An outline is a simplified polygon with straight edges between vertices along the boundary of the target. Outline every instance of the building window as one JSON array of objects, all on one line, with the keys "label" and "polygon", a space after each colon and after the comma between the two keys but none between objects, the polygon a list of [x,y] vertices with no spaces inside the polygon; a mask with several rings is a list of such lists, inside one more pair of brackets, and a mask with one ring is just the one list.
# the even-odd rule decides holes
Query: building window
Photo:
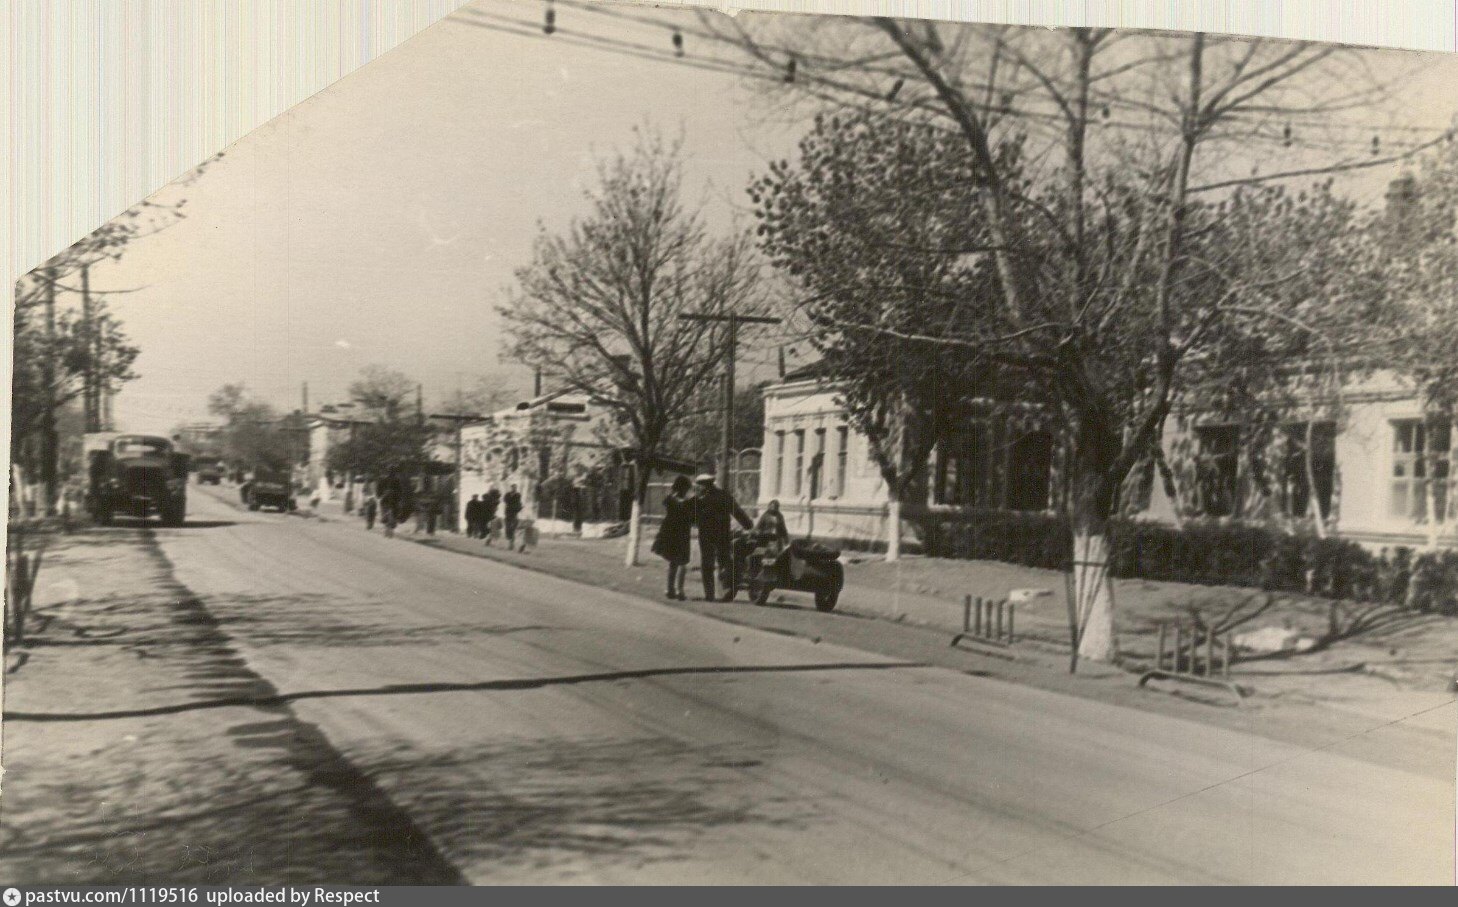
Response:
[{"label": "building window", "polygon": [[1330,422],[1320,422],[1310,426],[1310,464],[1307,457],[1308,423],[1297,423],[1285,426],[1285,461],[1280,479],[1281,483],[1280,496],[1283,513],[1294,518],[1305,518],[1311,516],[1314,482],[1315,501],[1320,519],[1326,519],[1331,514],[1335,469],[1335,425]]},{"label": "building window", "polygon": [[805,439],[805,430],[794,430],[795,446],[795,456],[791,495],[798,498],[801,494],[804,469]]},{"label": "building window", "polygon": [[1198,448],[1196,463],[1198,506],[1203,515],[1213,517],[1226,517],[1236,514],[1238,494],[1239,428],[1233,425],[1199,426],[1195,431]]},{"label": "building window", "polygon": [[815,450],[810,463],[810,480],[809,497],[814,498],[819,498],[827,494],[827,488],[825,472],[825,458],[827,434],[826,429],[818,427],[815,431]]},{"label": "building window", "polygon": [[785,431],[776,431],[775,438],[774,468],[772,486],[772,494],[777,496],[782,493],[783,483],[783,473],[785,450]]},{"label": "building window", "polygon": [[834,488],[834,496],[838,498],[844,497],[846,482],[848,459],[849,431],[848,426],[840,426],[837,430],[837,463]]},{"label": "building window", "polygon": [[1019,435],[1008,445],[1007,482],[1005,506],[1008,510],[1029,511],[1048,510],[1053,446],[1053,437],[1048,431],[1035,430]]},{"label": "building window", "polygon": [[1392,516],[1402,519],[1420,521],[1430,517],[1435,522],[1444,522],[1448,515],[1453,482],[1451,425],[1445,421],[1429,425],[1420,420],[1401,420],[1393,423],[1394,438],[1391,495]]},{"label": "building window", "polygon": [[1049,505],[1053,442],[1052,434],[1041,430],[1019,432],[1003,418],[971,421],[959,431],[938,441],[931,492],[932,503],[941,505],[1025,511],[1045,511]]}]

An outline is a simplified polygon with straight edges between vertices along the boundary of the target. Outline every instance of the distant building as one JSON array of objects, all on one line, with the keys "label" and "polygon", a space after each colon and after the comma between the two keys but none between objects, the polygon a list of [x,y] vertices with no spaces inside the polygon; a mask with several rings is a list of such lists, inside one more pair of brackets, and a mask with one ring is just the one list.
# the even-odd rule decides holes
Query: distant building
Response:
[{"label": "distant building", "polygon": [[322,501],[332,501],[343,497],[347,481],[353,477],[332,474],[328,466],[330,453],[338,445],[348,440],[353,426],[362,422],[358,406],[354,403],[324,404],[315,412],[308,415],[308,456],[305,468],[304,486],[313,494],[317,494]]},{"label": "distant building", "polygon": [[[604,516],[600,490],[614,449],[611,412],[582,394],[560,391],[527,400],[496,412],[481,422],[465,424],[461,429],[461,493],[457,502],[459,520],[464,521],[464,505],[474,495],[482,495],[493,487],[504,494],[513,483],[523,496],[525,514],[549,520],[564,517],[570,524],[572,508],[588,511],[594,517]],[[610,484],[616,489],[615,476]]]}]

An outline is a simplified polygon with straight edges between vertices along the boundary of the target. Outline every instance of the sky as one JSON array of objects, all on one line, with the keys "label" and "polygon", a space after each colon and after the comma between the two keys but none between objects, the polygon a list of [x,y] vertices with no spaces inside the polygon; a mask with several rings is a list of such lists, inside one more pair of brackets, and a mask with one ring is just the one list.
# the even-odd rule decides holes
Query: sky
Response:
[{"label": "sky", "polygon": [[[538,19],[540,4],[482,0],[440,22],[239,141],[190,185],[162,189],[158,202],[186,199],[186,219],[133,245],[121,260],[93,268],[92,285],[99,289],[144,289],[108,298],[113,311],[139,349],[138,379],[126,385],[114,401],[116,421],[123,430],[164,432],[182,423],[207,420],[206,396],[224,383],[237,382],[279,408],[298,408],[306,381],[311,407],[346,400],[348,384],[366,364],[394,367],[423,384],[427,401],[439,400],[480,374],[501,374],[525,393],[531,384],[529,368],[499,361],[500,338],[495,310],[519,267],[527,263],[539,223],[556,230],[584,211],[583,189],[594,183],[597,157],[632,142],[634,128],[649,125],[683,138],[688,198],[703,201],[716,227],[748,215],[744,190],[751,175],[793,150],[796,133],[735,77],[575,46],[543,36],[512,36],[482,28],[483,14]],[[1434,123],[1433,99],[1451,99],[1458,58],[1450,58],[1412,84],[1412,119]],[[1352,192],[1377,199],[1393,172],[1370,172],[1352,184]],[[763,337],[764,350],[748,350],[748,370],[772,360],[773,338]],[[583,12],[559,8],[563,27]],[[592,32],[612,35],[613,26],[597,19]]]},{"label": "sky", "polygon": [[[346,399],[348,382],[367,364],[395,367],[423,384],[427,402],[440,399],[477,375],[503,372],[524,392],[531,386],[528,369],[500,362],[495,309],[516,269],[527,262],[538,223],[557,229],[585,209],[582,190],[595,182],[597,155],[632,144],[634,128],[650,124],[683,139],[688,200],[705,202],[713,223],[725,225],[745,203],[744,188],[770,152],[785,154],[793,139],[782,127],[764,127],[745,88],[733,77],[481,29],[467,11],[448,18],[237,142],[193,184],[162,189],[158,202],[186,198],[186,219],[133,245],[119,262],[95,267],[91,283],[98,289],[147,288],[109,300],[141,354],[134,369],[142,376],[124,387],[113,402],[116,421],[125,430],[167,430],[181,422],[206,420],[206,395],[226,382],[239,382],[278,407],[298,408],[306,381],[311,407]],[[540,7],[487,1],[474,8],[538,16]]]}]

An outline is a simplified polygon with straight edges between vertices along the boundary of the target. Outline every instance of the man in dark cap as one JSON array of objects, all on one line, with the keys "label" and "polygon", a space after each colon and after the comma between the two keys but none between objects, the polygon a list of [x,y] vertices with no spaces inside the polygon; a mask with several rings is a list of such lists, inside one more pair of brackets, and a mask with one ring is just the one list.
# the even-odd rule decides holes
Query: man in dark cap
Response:
[{"label": "man in dark cap", "polygon": [[725,587],[725,601],[731,599],[735,592],[732,575],[731,530],[731,518],[739,523],[745,530],[752,528],[752,521],[729,493],[717,487],[713,476],[705,474],[696,477],[697,495],[693,500],[695,525],[697,529],[701,556],[701,571],[706,600],[715,600],[715,572],[721,570]]}]

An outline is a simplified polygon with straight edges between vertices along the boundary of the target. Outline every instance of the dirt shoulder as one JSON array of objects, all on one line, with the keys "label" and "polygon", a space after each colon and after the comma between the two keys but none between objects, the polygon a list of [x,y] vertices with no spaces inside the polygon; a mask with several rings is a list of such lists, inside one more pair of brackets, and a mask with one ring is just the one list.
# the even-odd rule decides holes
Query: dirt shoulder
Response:
[{"label": "dirt shoulder", "polygon": [[32,620],[26,640],[5,658],[4,796],[0,804],[0,876],[15,884],[117,884],[157,882],[199,884],[355,883],[438,884],[460,881],[455,872],[383,793],[334,751],[317,727],[301,720],[269,684],[247,666],[205,604],[178,583],[154,533],[183,531],[120,525],[55,537],[38,583]]}]

